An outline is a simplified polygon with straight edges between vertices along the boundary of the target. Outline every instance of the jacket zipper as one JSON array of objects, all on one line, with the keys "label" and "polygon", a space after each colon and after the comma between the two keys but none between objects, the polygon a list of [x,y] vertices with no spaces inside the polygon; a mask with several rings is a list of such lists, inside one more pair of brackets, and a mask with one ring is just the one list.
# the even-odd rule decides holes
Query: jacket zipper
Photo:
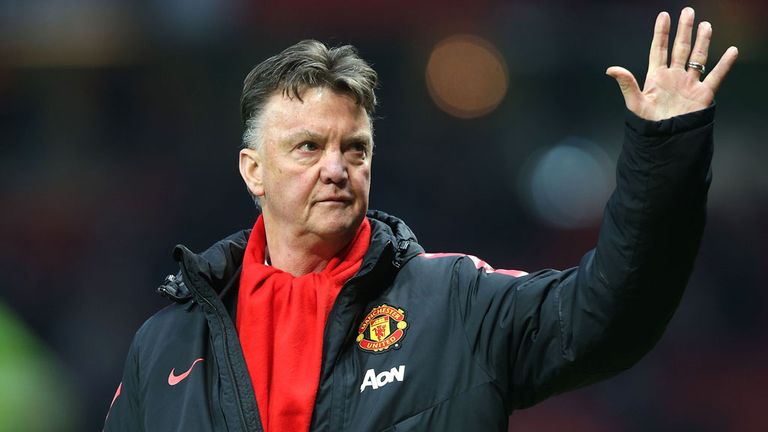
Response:
[{"label": "jacket zipper", "polygon": [[195,287],[194,289],[186,267],[186,262],[182,259],[182,270],[186,280],[190,285],[190,289],[196,291],[199,297],[211,308],[212,312],[218,319],[223,335],[225,360],[228,373],[235,390],[236,405],[237,405],[239,417],[244,431],[250,431],[244,416],[241,398],[240,397],[240,388],[238,383],[234,376],[229,348],[228,336],[226,330],[226,325],[218,310],[210,300],[204,296]]},{"label": "jacket zipper", "polygon": [[[388,239],[382,251],[373,263],[370,269],[363,273],[357,274],[348,280],[342,287],[340,293],[346,290],[357,281],[363,278],[372,272],[378,266],[383,254],[385,253],[387,249],[394,246],[391,240]],[[328,316],[328,322],[338,311],[337,302],[335,301]],[[339,352],[331,366],[331,370],[335,371],[338,365],[339,359],[341,356],[341,352]],[[329,327],[326,321],[323,337],[324,345],[325,347],[328,336]],[[321,358],[321,365],[323,364],[327,353],[324,348]],[[334,386],[331,387],[331,400],[333,400]],[[332,426],[333,415],[331,412],[331,417],[329,420],[329,425]],[[343,427],[344,423],[344,419],[341,419],[341,425],[336,426]],[[343,352],[344,347],[343,345],[340,347]],[[400,267],[399,265],[395,265],[396,269]],[[396,251],[393,255],[397,255]],[[348,335],[344,335],[345,339]]]},{"label": "jacket zipper", "polygon": [[225,325],[223,319],[213,305],[206,297],[202,299],[212,308],[214,308],[214,314],[217,317],[222,328],[223,334],[226,364],[229,375],[235,388],[235,392],[237,401],[238,412],[244,431],[249,431],[243,412],[242,402],[239,396],[240,394],[240,388],[232,370],[231,358],[228,343],[228,336],[226,330],[224,329]]}]

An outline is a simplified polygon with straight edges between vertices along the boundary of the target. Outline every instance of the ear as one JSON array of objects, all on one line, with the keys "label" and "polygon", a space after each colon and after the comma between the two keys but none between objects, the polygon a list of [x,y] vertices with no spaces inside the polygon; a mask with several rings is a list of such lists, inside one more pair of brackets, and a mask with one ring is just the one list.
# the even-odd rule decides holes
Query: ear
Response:
[{"label": "ear", "polygon": [[264,194],[263,179],[263,165],[260,152],[254,149],[248,148],[240,150],[239,157],[239,171],[249,191],[257,197],[262,197]]}]

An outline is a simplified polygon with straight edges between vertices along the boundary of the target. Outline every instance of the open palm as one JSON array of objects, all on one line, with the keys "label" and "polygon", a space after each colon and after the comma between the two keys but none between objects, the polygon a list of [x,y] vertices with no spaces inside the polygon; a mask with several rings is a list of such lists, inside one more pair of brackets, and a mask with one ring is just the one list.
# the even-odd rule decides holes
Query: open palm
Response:
[{"label": "open palm", "polygon": [[691,47],[692,31],[695,15],[693,8],[685,7],[681,13],[670,61],[668,54],[670,23],[669,13],[661,12],[657,18],[649,58],[649,66],[642,92],[633,74],[624,68],[616,66],[608,68],[606,73],[616,79],[621,89],[627,108],[640,117],[649,120],[659,120],[703,109],[710,105],[718,88],[738,56],[737,47],[729,47],[720,60],[702,82],[701,78],[702,72],[693,67],[685,68],[691,63],[706,64],[712,32],[712,25],[706,21],[699,23],[695,44]]}]

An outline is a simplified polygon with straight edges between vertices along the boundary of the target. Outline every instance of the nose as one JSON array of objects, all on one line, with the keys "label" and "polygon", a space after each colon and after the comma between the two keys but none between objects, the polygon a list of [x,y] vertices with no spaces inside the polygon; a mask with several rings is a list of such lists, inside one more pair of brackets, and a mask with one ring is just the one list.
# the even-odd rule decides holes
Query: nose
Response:
[{"label": "nose", "polygon": [[329,149],[322,157],[320,171],[320,178],[323,183],[330,184],[335,184],[338,186],[343,186],[348,179],[348,174],[347,165],[342,152],[337,149]]}]

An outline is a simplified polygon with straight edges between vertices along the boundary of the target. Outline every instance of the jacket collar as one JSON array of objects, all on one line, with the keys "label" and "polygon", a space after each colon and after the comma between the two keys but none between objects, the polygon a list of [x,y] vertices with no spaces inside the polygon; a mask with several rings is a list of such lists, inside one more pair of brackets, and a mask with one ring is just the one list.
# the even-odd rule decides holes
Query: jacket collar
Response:
[{"label": "jacket collar", "polygon": [[[242,264],[244,252],[251,229],[237,232],[217,242],[200,254],[195,254],[181,244],[174,248],[173,256],[177,262],[186,264],[188,272],[193,272],[206,281],[216,293],[220,293],[232,280],[233,276],[239,275],[239,270]],[[372,210],[366,213],[371,222],[371,243],[361,266],[360,273],[373,268],[385,255],[392,256],[391,266],[398,269],[410,259],[423,251],[411,229],[400,219],[380,211]],[[168,275],[157,290],[161,295],[169,297],[176,301],[184,302],[192,296],[180,273],[173,275]],[[388,248],[392,249],[393,255],[383,254]]]}]

